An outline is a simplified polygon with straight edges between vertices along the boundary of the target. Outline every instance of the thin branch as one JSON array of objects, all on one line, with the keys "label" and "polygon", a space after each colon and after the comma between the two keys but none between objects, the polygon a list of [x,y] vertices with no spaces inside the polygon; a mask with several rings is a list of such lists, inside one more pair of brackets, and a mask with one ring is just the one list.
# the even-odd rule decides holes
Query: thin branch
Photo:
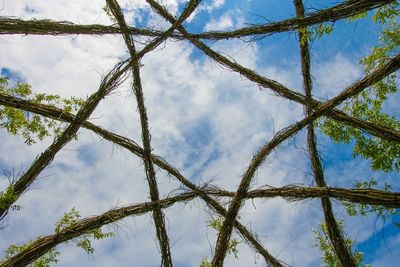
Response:
[{"label": "thin branch", "polygon": [[[382,6],[389,3],[394,2],[394,0],[369,0],[365,1],[356,0],[346,1],[335,6],[312,13],[304,18],[293,18],[267,24],[241,28],[231,31],[223,32],[215,31],[189,35],[192,37],[203,39],[220,40],[224,40],[232,38],[240,38],[248,36],[267,35],[281,32],[294,31],[304,27],[331,21],[332,22],[359,14]],[[93,25],[78,25],[71,22],[64,21],[38,20],[27,20],[15,19],[7,17],[0,17],[0,34],[50,35],[93,35],[122,34],[120,27],[91,24]],[[129,27],[129,33],[131,34],[154,37],[160,36],[163,32],[149,29],[141,29],[133,27]],[[182,34],[172,34],[171,37],[178,39],[186,39]]]},{"label": "thin branch", "polygon": [[[383,206],[389,208],[400,208],[400,192],[392,192],[383,190],[369,189],[352,189],[329,187],[310,187],[288,186],[278,188],[260,189],[249,191],[245,198],[264,198],[281,197],[291,201],[310,198],[323,198],[327,197],[359,204]],[[233,197],[235,193],[230,193],[223,196],[229,196]]]},{"label": "thin branch", "polygon": [[304,27],[322,23],[325,22],[332,22],[359,14],[385,5],[395,1],[393,0],[349,0],[351,1],[346,1],[333,7],[322,10],[312,13],[308,16],[303,18],[293,18],[273,23],[242,28],[228,32],[206,32],[202,34],[192,35],[193,37],[197,38],[218,40],[221,39],[223,40],[231,38],[237,38],[258,35],[265,35],[282,32],[297,30]]},{"label": "thin branch", "polygon": [[[123,33],[119,27],[96,24],[85,25],[81,25],[66,21],[56,21],[45,19],[36,19],[28,20],[16,19],[8,17],[0,17],[0,34],[4,35],[9,34],[39,35],[96,35],[119,34]],[[129,27],[130,34],[132,34],[153,37],[160,37],[164,32],[155,30],[137,28],[135,27]]]},{"label": "thin branch", "polygon": [[[349,247],[346,244],[344,240],[343,235],[334,216],[331,203],[329,197],[323,197],[321,200],[325,221],[327,227],[328,235],[334,250],[338,258],[343,266],[355,267],[356,264]],[[298,35],[301,58],[301,66],[303,77],[303,85],[306,97],[310,100],[312,99],[312,84],[311,73],[310,52],[308,42],[308,28],[303,28],[298,31]],[[307,143],[311,162],[314,176],[318,187],[326,187],[326,184],[322,167],[316,143],[316,139],[314,131],[314,124],[310,123],[308,126],[307,135]],[[294,0],[294,4],[297,17],[301,18],[305,16],[304,6],[302,0]],[[306,106],[305,109],[306,116],[308,116],[312,113],[312,109]]]}]

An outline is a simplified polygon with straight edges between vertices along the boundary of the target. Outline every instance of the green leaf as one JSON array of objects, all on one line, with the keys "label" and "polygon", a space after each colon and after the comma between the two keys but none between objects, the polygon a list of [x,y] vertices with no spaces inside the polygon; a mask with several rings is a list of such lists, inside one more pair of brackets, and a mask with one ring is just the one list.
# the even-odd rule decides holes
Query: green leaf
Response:
[{"label": "green leaf", "polygon": [[[58,260],[58,256],[61,254],[53,248],[47,252],[32,263],[26,266],[33,267],[50,267],[52,263],[56,263],[60,260]],[[22,245],[14,245],[14,244],[8,247],[5,252],[6,254],[5,260],[17,254],[22,252],[29,247],[32,243],[32,241],[31,241],[26,244]]]},{"label": "green leaf", "polygon": [[203,257],[200,263],[199,267],[212,267],[212,263],[211,262],[207,257]]},{"label": "green leaf", "polygon": [[[37,142],[37,140],[42,140],[46,137],[53,135],[57,135],[60,133],[63,123],[34,114],[10,107],[0,107],[0,127],[5,129],[10,133],[14,135],[18,135],[23,137],[27,146]],[[29,84],[17,82],[14,86],[9,86],[7,78],[0,76],[0,93],[27,100],[39,104],[45,104],[60,108],[69,113],[77,111],[83,105],[84,100],[80,98],[72,97],[68,99],[62,98],[60,96],[40,93],[36,94],[32,93],[31,87]]]},{"label": "green leaf", "polygon": [[[400,171],[400,145],[396,143],[377,138],[365,132],[347,125],[342,124],[329,119],[323,119],[319,125],[323,133],[336,142],[347,143],[354,142],[353,152],[353,156],[359,156],[371,161],[371,170],[381,170],[385,172]],[[394,117],[384,113],[382,110],[385,102],[390,96],[398,91],[397,76],[395,73],[378,82],[357,96],[345,102],[342,106],[343,111],[351,116],[380,125],[396,131],[400,131],[400,122]],[[371,53],[360,60],[360,62],[367,74],[372,72],[387,63],[389,59],[400,52],[400,26],[398,22],[399,10],[399,4],[396,0],[396,2],[386,5],[378,9],[373,17],[373,21],[379,24],[382,28],[379,39],[379,45],[372,48]]]},{"label": "green leaf", "polygon": [[[377,206],[364,204],[357,204],[350,202],[341,200],[341,203],[344,205],[349,216],[365,216],[375,214],[377,218],[384,220],[388,219],[394,215],[399,213],[397,209],[393,208],[389,208],[381,206]],[[358,189],[376,189],[378,184],[374,177],[370,179],[362,182],[358,181],[355,182],[355,187]],[[391,185],[385,184],[379,189],[388,191],[391,190]]]},{"label": "green leaf", "polygon": [[14,187],[13,185],[9,185],[6,189],[5,191],[0,191],[0,209],[3,209],[8,206],[8,203],[14,203],[16,199],[16,195],[14,193]]},{"label": "green leaf", "polygon": [[[322,267],[343,267],[339,259],[335,253],[333,246],[330,241],[327,227],[325,223],[321,223],[318,230],[313,229],[314,237],[316,241],[313,246],[318,248],[324,253],[321,255],[322,263]],[[361,266],[363,258],[363,254],[358,251],[353,249],[354,244],[354,240],[345,237],[344,241],[347,247],[352,251],[356,266]],[[343,220],[338,220],[338,226],[341,232],[343,229]],[[368,264],[363,266],[367,267],[371,265]]]},{"label": "green leaf", "polygon": [[[208,222],[208,226],[213,229],[219,232],[221,231],[225,218],[221,216],[219,216],[212,219],[212,220]],[[241,242],[236,239],[232,239],[230,240],[229,240],[227,252],[229,254],[233,254],[235,258],[238,258],[238,252],[237,245]],[[204,266],[208,266],[206,260],[208,260],[207,257],[203,258],[202,262],[200,265],[201,267],[203,262]]]},{"label": "green leaf", "polygon": [[[76,246],[83,249],[86,253],[91,254],[95,252],[90,239],[94,239],[98,240],[114,236],[114,234],[110,232],[105,233],[104,234],[100,228],[98,228],[87,232],[75,239],[74,240]],[[81,217],[78,211],[73,207],[70,212],[65,212],[63,216],[59,220],[56,224],[55,229],[55,233],[59,233],[63,230],[77,223]]]}]

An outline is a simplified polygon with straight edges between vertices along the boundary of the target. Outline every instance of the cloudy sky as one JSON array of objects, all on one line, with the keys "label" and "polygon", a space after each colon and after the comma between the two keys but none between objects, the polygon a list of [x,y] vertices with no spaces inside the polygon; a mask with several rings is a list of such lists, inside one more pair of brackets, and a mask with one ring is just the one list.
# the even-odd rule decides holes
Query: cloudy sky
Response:
[{"label": "cloudy sky", "polygon": [[[141,73],[152,138],[153,152],[164,157],[192,181],[198,184],[208,182],[232,191],[237,189],[242,174],[257,149],[278,131],[303,117],[303,106],[280,98],[211,60],[187,41],[168,40],[142,59]],[[82,128],[77,139],[65,146],[27,192],[16,203],[24,208],[8,215],[6,228],[0,231],[0,256],[11,243],[22,244],[41,235],[50,234],[57,220],[74,206],[83,217],[100,214],[111,208],[149,200],[147,183],[142,162],[139,158]],[[31,84],[34,91],[69,96],[86,97],[96,91],[102,77],[117,63],[127,57],[123,39],[118,36],[39,36],[1,35],[0,40],[0,72],[12,81],[23,81]],[[293,266],[320,266],[320,253],[315,247],[312,230],[317,228],[323,217],[319,200],[309,200],[296,203],[278,199],[248,201],[240,212],[240,220],[256,233],[271,254]],[[353,23],[338,22],[334,34],[312,43],[312,65],[315,98],[325,100],[335,95],[345,87],[363,76],[363,71],[358,62],[378,41],[378,28],[371,24],[369,18]],[[62,252],[58,266],[158,266],[160,261],[153,221],[150,214],[123,220],[105,229],[116,232],[115,237],[94,242],[95,254],[90,256],[70,243],[56,247]],[[252,42],[233,40],[208,43],[213,49],[258,72],[300,92],[302,83],[298,45],[295,32],[274,35]],[[217,233],[207,227],[207,222],[214,216],[200,199],[176,205],[164,211],[175,266],[198,266],[203,256],[211,257]],[[205,0],[185,25],[190,31],[229,30],[251,23],[264,23],[296,16],[291,0],[241,0],[235,1]],[[2,0],[0,4],[0,16],[28,19],[43,18],[86,24],[98,23],[108,25],[112,23],[102,9],[106,1],[96,0],[45,1],[33,0]],[[376,221],[374,217],[348,218],[344,209],[334,201],[336,218],[345,218],[346,232],[357,241],[357,248],[365,253],[365,262],[377,266],[392,266],[400,257],[400,233],[391,223],[392,218],[385,222]],[[314,185],[306,150],[305,131],[286,142],[271,155],[256,174],[252,186]],[[372,177],[390,182],[397,174],[371,173],[368,161],[351,157],[351,146],[334,144],[326,137],[318,135],[327,184],[351,187],[355,180],[367,180]],[[140,126],[135,97],[131,89],[131,79],[127,79],[117,90],[103,100],[90,118],[91,122],[140,142]],[[0,170],[18,175],[29,167],[32,161],[52,142],[51,138],[30,146],[25,145],[22,137],[12,136],[0,128]],[[143,0],[120,0],[121,5],[131,25],[146,27],[165,28],[169,25],[151,10]],[[225,266],[264,266],[262,259],[241,241],[238,260],[231,255],[226,258]],[[180,188],[180,184],[162,170],[156,169],[161,198]],[[306,0],[308,10],[326,8],[340,1]],[[171,13],[178,15],[186,0],[164,0],[164,4]],[[397,97],[388,103],[387,110],[395,116]],[[7,186],[7,178],[4,173],[0,179],[0,191]],[[143,38],[135,38],[139,42],[148,41]]]}]

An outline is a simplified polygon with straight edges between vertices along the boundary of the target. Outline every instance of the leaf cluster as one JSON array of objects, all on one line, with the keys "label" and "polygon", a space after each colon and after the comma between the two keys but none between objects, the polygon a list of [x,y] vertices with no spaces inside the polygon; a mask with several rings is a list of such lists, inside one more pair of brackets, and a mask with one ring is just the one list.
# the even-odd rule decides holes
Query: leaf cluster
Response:
[{"label": "leaf cluster", "polygon": [[[323,133],[336,142],[347,143],[354,142],[353,156],[360,156],[371,161],[371,166],[372,170],[381,170],[386,172],[395,171],[400,171],[400,145],[396,143],[383,140],[358,129],[326,118],[321,122],[320,127]],[[397,77],[395,72],[343,104],[342,110],[352,116],[362,120],[371,122],[396,131],[400,131],[400,123],[397,118],[384,113],[384,103],[394,94],[398,91]],[[400,52],[400,26],[397,18],[400,13],[399,4],[397,1],[393,3],[379,8],[372,18],[374,22],[379,24],[383,28],[380,34],[379,41],[379,45],[373,47],[371,53],[363,58],[360,62],[367,74],[372,72],[387,63],[390,57]]]},{"label": "leaf cluster", "polygon": [[[221,216],[217,216],[208,222],[207,226],[215,230],[219,233],[221,231],[225,218]],[[236,239],[231,239],[228,244],[227,254],[233,254],[237,259],[238,257],[238,252],[237,245],[241,242]],[[202,267],[210,267],[212,266],[211,261],[207,258],[209,257],[203,257],[201,261],[199,266]]]},{"label": "leaf cluster", "polygon": [[[0,106],[0,128],[4,128],[10,133],[14,135],[18,135],[23,137],[26,144],[30,145],[35,143],[39,140],[43,140],[46,136],[57,135],[60,133],[62,124],[56,120],[47,118],[36,114],[32,114],[29,112],[25,112],[16,108]],[[84,100],[76,97],[72,97],[68,99],[62,98],[58,95],[45,94],[41,93],[36,94],[32,92],[30,84],[18,82],[10,87],[8,78],[0,76],[0,94],[8,95],[31,101],[32,102],[38,104],[45,104],[59,107],[66,112],[73,112],[78,110],[84,102]]]},{"label": "leaf cluster", "polygon": [[300,42],[303,46],[306,42],[313,42],[317,39],[321,38],[325,35],[329,35],[333,32],[334,28],[334,23],[327,22],[329,23],[323,23],[317,24],[306,29],[306,28],[299,29],[299,30],[302,34],[302,36]]},{"label": "leaf cluster", "polygon": [[[50,267],[52,263],[56,263],[59,261],[58,258],[59,254],[60,256],[60,252],[59,252],[53,248],[47,252],[32,263],[27,266],[32,267]],[[9,246],[6,250],[6,255],[5,260],[23,251],[30,246],[32,242],[28,242],[28,243],[21,245],[13,245]]]},{"label": "leaf cluster", "polygon": [[[225,218],[221,216],[218,216],[208,222],[208,226],[213,229],[218,231],[219,232],[221,231]],[[231,239],[229,242],[227,252],[228,254],[232,254],[236,257],[234,258],[238,258],[238,254],[237,245],[241,242],[236,239]]]},{"label": "leaf cluster", "polygon": [[[82,248],[86,253],[91,254],[95,253],[91,241],[92,238],[97,240],[106,238],[114,236],[114,234],[110,232],[104,233],[100,228],[89,231],[84,234],[73,240],[77,247]],[[57,234],[76,223],[77,223],[80,217],[79,211],[73,208],[69,212],[65,212],[63,216],[59,219],[55,225],[55,233]],[[52,248],[32,263],[27,266],[32,267],[50,267],[50,264],[59,262],[58,257],[60,254],[60,252],[53,248]],[[33,240],[27,243],[22,245],[17,245],[13,244],[6,249],[6,257],[3,259],[5,260],[22,252],[32,245]]]},{"label": "leaf cluster", "polygon": [[[318,230],[313,230],[314,235],[316,242],[313,246],[320,249],[323,253],[321,257],[322,259],[322,267],[343,267],[338,257],[335,253],[333,246],[329,238],[328,231],[327,227],[325,223],[321,223]],[[361,266],[363,258],[363,254],[356,250],[353,253],[353,257],[357,266]],[[344,241],[346,246],[352,251],[353,251],[352,247],[354,246],[354,241],[349,238],[345,238]],[[338,227],[342,233],[343,227],[343,220],[338,220]],[[368,264],[363,267],[369,267],[372,266]]]},{"label": "leaf cluster", "polygon": [[[393,208],[389,208],[381,206],[377,206],[364,204],[356,204],[346,201],[341,201],[344,206],[345,206],[347,214],[350,216],[366,216],[372,213],[376,214],[377,218],[381,218],[381,219],[385,220],[393,215],[398,214],[397,209]],[[355,187],[358,189],[373,189],[377,187],[378,183],[374,178],[370,178],[372,179],[362,182],[356,180]],[[386,182],[381,190],[390,191],[392,187],[388,184]]]},{"label": "leaf cluster", "polygon": [[9,185],[6,189],[5,191],[0,191],[0,209],[3,209],[7,207],[8,206],[7,203],[14,203],[16,199],[16,195],[14,193],[14,189],[13,185]]},{"label": "leaf cluster", "polygon": [[[81,248],[89,254],[94,254],[94,249],[91,242],[91,239],[95,239],[97,240],[107,238],[115,235],[111,232],[105,233],[99,228],[90,231],[73,240],[77,247]],[[56,233],[60,233],[62,230],[67,228],[78,222],[81,216],[78,211],[73,207],[70,212],[65,212],[62,218],[56,223],[55,230]]]}]

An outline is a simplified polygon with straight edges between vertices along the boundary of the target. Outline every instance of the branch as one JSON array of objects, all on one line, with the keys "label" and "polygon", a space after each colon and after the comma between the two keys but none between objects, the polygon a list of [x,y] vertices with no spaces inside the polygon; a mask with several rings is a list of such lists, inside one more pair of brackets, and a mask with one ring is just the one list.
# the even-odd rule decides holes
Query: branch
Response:
[{"label": "branch", "polygon": [[[222,40],[233,38],[239,38],[248,36],[265,35],[289,31],[294,31],[304,27],[322,23],[328,21],[333,22],[344,18],[353,16],[385,5],[395,0],[369,0],[365,1],[355,0],[346,1],[335,6],[315,12],[303,18],[293,18],[266,24],[246,27],[232,31],[223,32],[215,31],[189,35],[192,37],[203,39]],[[94,35],[117,34],[123,33],[119,27],[94,24],[90,25],[78,25],[71,22],[62,21],[40,20],[24,20],[5,17],[0,17],[0,34],[50,35],[68,35],[72,34],[83,35]],[[154,37],[160,36],[162,31],[147,29],[141,29],[133,27],[128,27],[130,34]],[[176,34],[170,36],[177,39],[185,39],[184,35]]]},{"label": "branch", "polygon": [[41,237],[32,242],[25,250],[15,255],[0,262],[0,267],[6,267],[25,266],[31,263],[59,244],[75,238],[88,232],[89,231],[96,229],[108,224],[114,223],[129,216],[145,214],[158,208],[167,208],[176,203],[188,201],[196,197],[196,193],[190,192],[157,201],[147,202],[114,209],[97,216],[90,217],[83,219],[64,229],[57,233]]},{"label": "branch", "polygon": [[[356,264],[349,248],[344,241],[343,234],[338,225],[333,213],[332,206],[329,197],[322,197],[321,200],[325,221],[327,227],[328,235],[336,255],[344,267],[345,266],[356,267]],[[312,99],[312,86],[311,73],[310,52],[307,39],[308,33],[307,27],[298,31],[299,42],[301,58],[301,66],[303,77],[303,85],[306,97],[310,100]],[[316,140],[313,123],[308,124],[307,137],[307,143],[315,181],[318,187],[326,187],[326,184],[322,167],[316,143]],[[305,16],[304,8],[302,0],[294,0],[294,4],[296,11],[296,15],[300,18]],[[305,111],[307,117],[312,113],[312,109],[306,106]]]},{"label": "branch", "polygon": [[[247,193],[246,198],[266,198],[281,197],[291,201],[312,198],[321,198],[328,197],[348,201],[353,203],[360,204],[383,206],[389,208],[400,208],[400,192],[394,192],[372,189],[352,189],[328,187],[309,187],[287,186],[278,188],[262,189],[251,190]],[[223,196],[233,197],[236,193],[230,193]]]},{"label": "branch", "polygon": [[[36,19],[28,20],[16,19],[8,17],[0,17],[0,34],[6,35],[7,34],[41,35],[97,35],[116,34],[120,34],[123,32],[119,27],[96,24],[86,25],[80,25],[65,21],[54,21],[46,19]],[[162,35],[162,31],[143,29],[133,27],[129,27],[130,34],[154,37],[158,37]]]}]

